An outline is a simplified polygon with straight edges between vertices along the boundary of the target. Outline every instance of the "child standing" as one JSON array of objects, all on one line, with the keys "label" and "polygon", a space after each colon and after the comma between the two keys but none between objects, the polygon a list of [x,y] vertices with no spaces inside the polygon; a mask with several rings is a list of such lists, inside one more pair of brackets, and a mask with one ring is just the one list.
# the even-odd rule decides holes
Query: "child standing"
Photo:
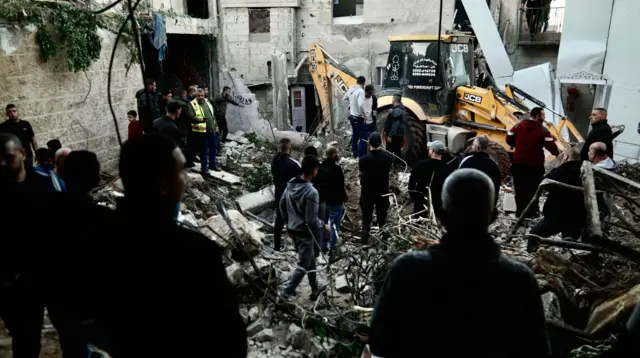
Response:
[{"label": "child standing", "polygon": [[128,139],[134,138],[140,136],[144,135],[143,129],[141,124],[137,118],[137,112],[134,110],[132,110],[127,113],[127,117],[129,121],[128,130]]}]

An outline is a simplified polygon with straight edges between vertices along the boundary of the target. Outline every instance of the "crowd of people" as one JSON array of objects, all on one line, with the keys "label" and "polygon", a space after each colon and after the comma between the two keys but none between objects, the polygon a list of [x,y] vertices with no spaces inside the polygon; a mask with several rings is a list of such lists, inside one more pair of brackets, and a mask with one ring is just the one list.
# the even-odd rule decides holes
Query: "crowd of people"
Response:
[{"label": "crowd of people", "polygon": [[158,92],[155,80],[147,79],[145,88],[140,90],[136,93],[137,105],[137,112],[133,110],[128,112],[129,126],[128,130],[129,139],[147,133],[158,133],[166,135],[173,139],[186,155],[187,167],[193,167],[196,161],[200,161],[202,174],[206,177],[210,175],[209,170],[219,171],[216,161],[217,151],[227,139],[228,131],[228,125],[226,117],[227,104],[243,106],[234,101],[231,88],[225,86],[220,95],[210,100],[208,87],[191,86],[186,90],[180,88]]},{"label": "crowd of people", "polygon": [[[227,357],[247,356],[246,328],[238,311],[237,296],[227,277],[220,247],[195,229],[176,220],[176,209],[186,190],[186,169],[198,146],[203,173],[215,168],[216,137],[227,133],[222,102],[235,104],[227,87],[214,108],[205,89],[192,87],[172,99],[170,91],[155,97],[155,82],[148,80],[146,89],[138,93],[139,111],[130,111],[130,137],[121,148],[118,170],[125,192],[114,211],[94,203],[90,194],[100,181],[100,164],[94,152],[64,148],[58,139],[49,141],[46,148],[39,147],[29,122],[21,120],[16,105],[6,106],[7,121],[0,125],[0,193],[4,201],[0,219],[9,233],[1,237],[3,257],[0,261],[0,315],[12,336],[14,358],[38,358],[45,307],[59,335],[64,357],[87,357],[91,345],[99,347],[115,357],[220,355]],[[369,338],[373,355],[391,357],[448,356],[455,352],[470,356],[482,352],[495,357],[548,357],[550,351],[538,283],[530,269],[503,256],[487,229],[497,215],[496,206],[501,184],[500,169],[488,153],[489,139],[480,136],[472,142],[472,151],[460,162],[451,159],[444,142],[428,142],[428,156],[412,167],[409,185],[415,215],[437,219],[446,229],[446,235],[430,251],[404,254],[395,261],[386,278],[375,307]],[[339,148],[329,147],[322,158],[314,146],[306,148],[301,164],[291,156],[291,140],[281,139],[271,167],[277,205],[273,248],[278,251],[287,247],[281,236],[285,225],[299,257],[298,266],[279,297],[285,302],[291,300],[306,275],[312,288],[310,299],[317,300],[327,288],[316,275],[317,259],[322,252],[335,261],[347,194]],[[360,175],[361,245],[375,246],[371,233],[374,211],[379,228],[385,224],[391,192],[388,184],[395,167],[404,165],[399,150],[407,118],[400,94],[393,97],[393,107],[383,135],[375,131],[374,94],[362,77],[347,96],[353,108],[348,118],[354,126],[355,149]],[[555,140],[543,124],[544,110],[536,108],[508,132],[507,143],[515,148],[512,170],[518,214],[536,216],[535,209],[525,212],[544,176],[544,149],[558,156]],[[582,160],[613,171],[612,136],[605,109],[598,108],[590,115],[593,128],[582,151],[572,147],[564,153],[564,163],[545,177],[579,187]],[[538,238],[557,234],[578,239],[584,228],[584,204],[581,193],[559,187],[549,191],[540,222],[530,231]],[[445,346],[443,352],[423,344],[424,336]],[[170,339],[157,330],[158,326],[171,328]],[[529,250],[536,250],[536,240],[530,240]]]}]

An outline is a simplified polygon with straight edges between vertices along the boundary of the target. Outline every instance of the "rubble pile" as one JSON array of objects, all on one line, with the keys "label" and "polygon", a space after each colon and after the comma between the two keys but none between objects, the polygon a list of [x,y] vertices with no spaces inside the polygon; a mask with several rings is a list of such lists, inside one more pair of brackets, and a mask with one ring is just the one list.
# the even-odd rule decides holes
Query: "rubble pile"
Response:
[{"label": "rubble pile", "polygon": [[[321,253],[318,259],[318,280],[328,285],[328,291],[316,301],[309,300],[311,291],[306,278],[298,288],[297,296],[290,303],[279,300],[278,295],[295,270],[298,259],[292,243],[285,234],[282,240],[286,250],[274,252],[272,248],[275,199],[268,166],[275,152],[275,143],[264,142],[252,135],[239,132],[231,135],[221,152],[220,165],[224,172],[206,180],[195,168],[189,172],[189,186],[178,220],[192,225],[224,248],[227,274],[238,292],[241,304],[240,311],[247,325],[251,357],[358,357],[367,341],[367,326],[386,272],[396,257],[411,250],[425,250],[442,236],[443,230],[433,218],[414,218],[407,190],[409,173],[393,173],[391,180],[390,209],[387,225],[373,228],[371,248],[358,244],[360,223],[358,162],[350,156],[340,137],[345,136],[344,131],[322,140],[307,136],[305,142],[323,151],[328,144],[341,146],[344,156],[339,163],[345,171],[348,199],[339,239],[338,254],[332,261]],[[531,267],[539,282],[555,357],[588,357],[611,347],[613,334],[618,333],[634,306],[640,299],[640,262],[632,251],[640,245],[639,237],[632,230],[640,220],[640,190],[627,183],[617,182],[611,191],[621,195],[611,195],[614,211],[623,213],[625,222],[614,214],[602,215],[602,230],[609,243],[603,247],[598,243],[585,244],[563,241],[560,237],[552,238],[535,253],[527,252],[526,232],[535,222],[526,220],[520,222],[513,212],[513,189],[506,183],[501,190],[500,211],[490,230],[506,255]],[[123,193],[118,181],[113,181],[95,195],[97,200],[111,206]],[[640,165],[621,165],[620,175],[637,184],[640,179]],[[597,172],[598,180],[608,180]],[[556,241],[566,244],[557,246]]]}]

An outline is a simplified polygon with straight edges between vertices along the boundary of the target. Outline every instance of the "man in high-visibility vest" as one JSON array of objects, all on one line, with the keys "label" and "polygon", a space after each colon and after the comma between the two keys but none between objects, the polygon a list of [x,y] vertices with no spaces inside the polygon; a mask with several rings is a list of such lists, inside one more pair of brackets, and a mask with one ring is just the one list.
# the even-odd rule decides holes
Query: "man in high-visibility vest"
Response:
[{"label": "man in high-visibility vest", "polygon": [[191,107],[194,113],[195,122],[191,126],[195,141],[200,142],[201,146],[200,154],[201,168],[203,175],[208,175],[210,169],[215,171],[219,171],[216,165],[216,145],[218,130],[215,118],[215,113],[213,105],[206,99],[204,90],[200,88],[197,91],[196,99],[191,102]]}]

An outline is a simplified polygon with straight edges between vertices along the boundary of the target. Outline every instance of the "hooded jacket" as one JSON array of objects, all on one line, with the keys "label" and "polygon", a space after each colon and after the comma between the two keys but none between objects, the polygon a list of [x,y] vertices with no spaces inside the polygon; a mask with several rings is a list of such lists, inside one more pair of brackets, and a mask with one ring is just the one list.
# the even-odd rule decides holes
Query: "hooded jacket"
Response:
[{"label": "hooded jacket", "polygon": [[311,235],[309,228],[313,231],[320,229],[324,226],[324,222],[318,218],[319,204],[319,196],[317,190],[313,187],[312,183],[301,178],[297,177],[290,180],[280,201],[279,206],[280,211],[288,229],[292,231]]},{"label": "hooded jacket", "polygon": [[364,102],[365,98],[364,91],[363,87],[359,85],[351,86],[343,98],[344,99],[349,101],[349,108],[351,116],[360,117],[364,117]]}]

